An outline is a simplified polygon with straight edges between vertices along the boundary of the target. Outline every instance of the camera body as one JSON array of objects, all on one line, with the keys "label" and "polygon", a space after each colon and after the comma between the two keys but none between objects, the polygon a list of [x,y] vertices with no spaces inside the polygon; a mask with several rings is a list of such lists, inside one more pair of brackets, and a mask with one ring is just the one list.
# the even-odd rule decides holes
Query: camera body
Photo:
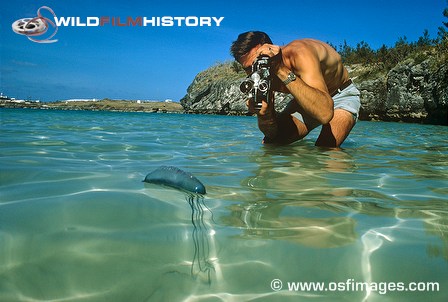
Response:
[{"label": "camera body", "polygon": [[269,104],[271,96],[270,91],[271,87],[270,58],[271,57],[262,55],[257,58],[252,65],[252,73],[241,83],[240,87],[240,91],[246,94],[250,97],[250,102],[253,102],[255,110],[259,111],[261,108],[263,100]]}]

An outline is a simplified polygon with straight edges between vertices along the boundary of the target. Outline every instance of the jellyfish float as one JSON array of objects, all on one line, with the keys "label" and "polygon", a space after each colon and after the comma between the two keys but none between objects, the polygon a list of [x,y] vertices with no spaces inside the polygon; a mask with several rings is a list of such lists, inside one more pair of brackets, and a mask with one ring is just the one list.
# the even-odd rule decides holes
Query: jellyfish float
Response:
[{"label": "jellyfish float", "polygon": [[205,186],[193,175],[176,167],[170,166],[162,166],[146,175],[144,182],[171,187],[185,192],[185,198],[191,208],[191,220],[193,227],[192,235],[194,246],[194,255],[191,267],[191,274],[193,278],[198,279],[209,284],[211,283],[211,274],[216,272],[215,266],[213,265],[210,254],[211,252],[211,245],[210,238],[214,232],[209,226],[209,219],[213,220],[213,216],[211,211],[204,202],[204,194],[206,194]]}]

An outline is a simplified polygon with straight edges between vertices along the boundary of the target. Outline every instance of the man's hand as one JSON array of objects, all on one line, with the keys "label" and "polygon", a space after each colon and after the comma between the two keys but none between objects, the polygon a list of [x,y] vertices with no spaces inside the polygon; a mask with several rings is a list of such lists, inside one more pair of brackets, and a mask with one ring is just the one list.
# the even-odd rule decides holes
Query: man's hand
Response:
[{"label": "man's hand", "polygon": [[[266,101],[262,100],[262,105],[260,110],[256,110],[255,107],[255,105],[253,99],[250,99],[246,101],[246,104],[250,113],[255,113],[260,116],[265,116],[268,111],[269,107]],[[271,103],[273,103],[272,101]]]},{"label": "man's hand", "polygon": [[265,44],[258,48],[258,56],[263,55],[269,56],[271,59],[270,58],[271,69],[274,74],[277,74],[278,70],[284,66],[281,47],[277,45],[267,44]]},{"label": "man's hand", "polygon": [[274,91],[270,90],[272,91],[267,92],[271,95],[269,95],[270,102],[268,103],[264,100],[262,100],[262,105],[260,110],[257,110],[254,108],[255,104],[253,100],[254,99],[247,99],[246,104],[250,113],[256,113],[258,117],[270,118],[274,116],[275,116],[274,99]]}]

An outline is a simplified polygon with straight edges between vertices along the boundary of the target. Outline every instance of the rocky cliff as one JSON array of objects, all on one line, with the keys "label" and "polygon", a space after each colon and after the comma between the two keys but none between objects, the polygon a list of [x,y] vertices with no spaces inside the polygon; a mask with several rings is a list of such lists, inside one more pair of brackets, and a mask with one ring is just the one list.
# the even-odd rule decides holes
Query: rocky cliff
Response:
[{"label": "rocky cliff", "polygon": [[413,58],[409,58],[398,64],[388,72],[371,79],[364,80],[362,75],[355,81],[361,92],[361,98],[362,108],[360,112],[360,118],[364,120],[373,120],[416,122],[423,123],[448,125],[448,65],[446,61],[441,64],[439,59],[430,56],[424,58],[420,57]]},{"label": "rocky cliff", "polygon": [[[360,113],[360,120],[400,121],[448,125],[448,62],[446,56],[441,57],[432,51],[408,58],[388,71],[381,70],[377,65],[362,66],[358,65],[347,66],[353,80],[361,92],[361,99],[362,107]],[[188,88],[185,97],[180,101],[186,112],[199,113],[243,115],[247,113],[246,98],[239,90],[239,85],[246,75],[234,61],[214,66],[198,74]],[[276,110],[282,110],[292,97],[278,92],[275,97]]]}]

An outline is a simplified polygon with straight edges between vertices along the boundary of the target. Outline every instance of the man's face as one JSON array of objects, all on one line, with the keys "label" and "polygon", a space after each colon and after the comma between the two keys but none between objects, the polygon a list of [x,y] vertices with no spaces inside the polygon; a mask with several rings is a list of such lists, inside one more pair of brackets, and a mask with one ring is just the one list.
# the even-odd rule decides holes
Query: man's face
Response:
[{"label": "man's face", "polygon": [[243,67],[243,68],[248,75],[252,73],[252,64],[256,59],[258,56],[258,50],[261,46],[261,43],[253,48],[247,53],[240,58],[239,62]]}]

